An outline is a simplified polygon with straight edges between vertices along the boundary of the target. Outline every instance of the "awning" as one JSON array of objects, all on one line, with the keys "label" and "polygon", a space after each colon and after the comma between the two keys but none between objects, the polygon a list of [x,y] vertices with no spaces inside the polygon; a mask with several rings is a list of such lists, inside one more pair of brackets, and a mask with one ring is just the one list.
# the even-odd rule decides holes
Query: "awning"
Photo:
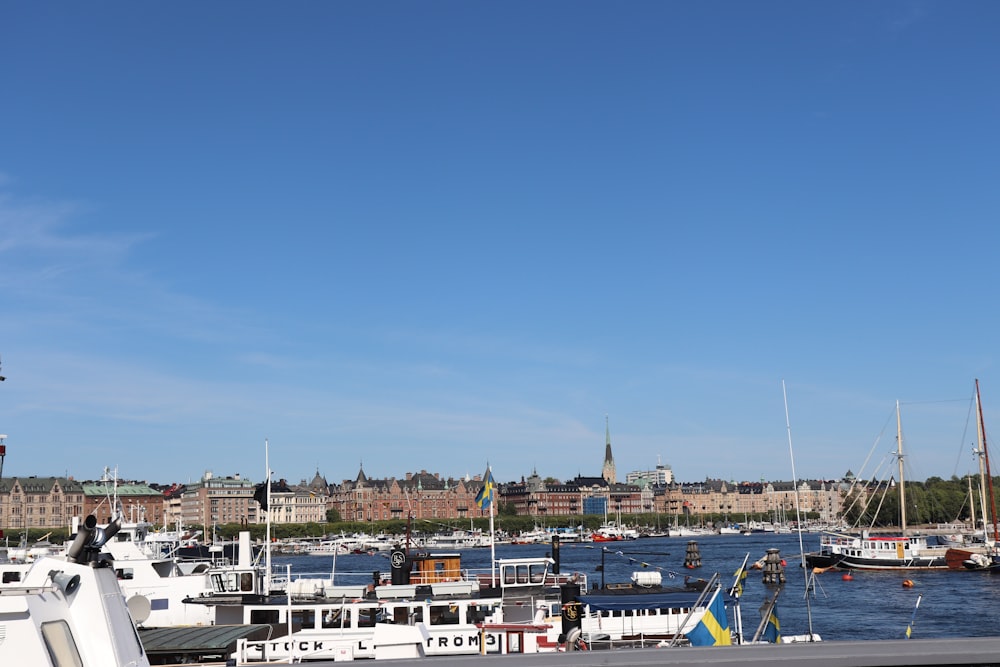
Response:
[{"label": "awning", "polygon": [[241,625],[189,626],[160,628],[140,629],[139,636],[147,655],[173,654],[192,655],[227,655],[235,651],[237,641],[242,638],[253,640],[265,640],[271,636],[272,626],[264,624]]}]

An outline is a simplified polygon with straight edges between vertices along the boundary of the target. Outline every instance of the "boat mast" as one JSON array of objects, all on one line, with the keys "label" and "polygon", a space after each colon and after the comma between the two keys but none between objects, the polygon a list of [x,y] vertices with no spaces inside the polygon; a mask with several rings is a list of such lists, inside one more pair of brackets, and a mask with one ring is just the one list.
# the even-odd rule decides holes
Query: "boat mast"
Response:
[{"label": "boat mast", "polygon": [[265,535],[265,563],[264,594],[269,596],[271,583],[271,471],[269,465],[269,444],[268,439],[265,439],[265,466],[266,470],[265,479],[266,488],[265,493],[265,502],[267,506],[266,512]]},{"label": "boat mast", "polygon": [[[971,475],[967,475],[968,489],[968,496],[970,504],[970,512],[973,529],[974,534],[978,532],[977,527],[976,503],[977,499],[973,492],[971,485]],[[982,480],[983,476],[981,472],[979,486],[981,494],[983,485]],[[985,501],[980,505],[985,512]],[[984,521],[984,539],[985,537],[985,519]],[[980,458],[980,466],[982,469],[982,462]]]},{"label": "boat mast", "polygon": [[993,527],[993,535],[994,543],[1000,540],[1000,531],[998,527],[994,501],[993,482],[990,469],[986,437],[978,379],[975,382],[980,446],[985,464],[989,504],[989,514]]},{"label": "boat mast", "polygon": [[[801,566],[805,575],[805,596],[809,637],[809,642],[814,641],[811,610],[809,598],[810,587],[809,572],[806,566],[805,550],[803,545],[802,528],[803,523],[800,508],[799,491],[795,467],[791,433],[787,394],[784,380],[782,380],[782,390],[785,409],[787,435],[789,448],[796,513],[796,522],[800,548]],[[778,591],[776,591],[772,605],[772,611],[777,599]],[[754,640],[758,639],[755,634]]]},{"label": "boat mast", "polygon": [[902,445],[902,436],[901,421],[899,401],[896,401],[897,425],[897,456],[898,460],[899,492],[900,515],[902,534],[905,536],[907,528],[905,496],[904,471],[904,465]]}]

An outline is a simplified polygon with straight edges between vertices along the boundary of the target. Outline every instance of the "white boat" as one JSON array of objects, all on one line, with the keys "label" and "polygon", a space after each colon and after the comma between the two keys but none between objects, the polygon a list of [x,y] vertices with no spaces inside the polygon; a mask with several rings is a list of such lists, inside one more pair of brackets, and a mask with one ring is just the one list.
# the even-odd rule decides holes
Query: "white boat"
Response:
[{"label": "white boat", "polygon": [[716,533],[712,530],[707,528],[684,526],[670,528],[670,537],[693,537],[713,535]]},{"label": "white boat", "polygon": [[636,529],[624,527],[615,522],[604,522],[592,535],[592,542],[604,542],[637,539],[639,534]]},{"label": "white boat", "polygon": [[96,520],[89,516],[90,521],[79,534],[65,557],[43,556],[21,571],[18,581],[6,581],[0,588],[0,665],[76,665],[80,667],[147,667],[149,662],[130,615],[113,570],[94,558],[105,535],[96,531]]},{"label": "white boat", "polygon": [[489,538],[482,531],[474,530],[456,530],[449,533],[430,535],[419,541],[419,545],[426,549],[439,549],[454,550],[476,548],[489,546]]},{"label": "white boat", "polygon": [[285,596],[250,595],[220,588],[211,595],[187,602],[215,607],[215,622],[221,625],[270,624],[274,633],[269,640],[240,640],[234,657],[238,663],[281,660],[341,660],[345,659],[547,652],[565,649],[576,643],[653,646],[666,640],[684,642],[685,634],[697,626],[705,612],[708,592],[697,588],[665,589],[655,580],[660,573],[636,572],[631,583],[588,592],[586,576],[580,573],[553,575],[551,558],[498,559],[490,573],[469,573],[462,567],[460,553],[409,555],[397,550],[391,555],[392,579],[361,585],[336,585],[331,581],[306,578],[290,581]]},{"label": "white boat", "polygon": [[900,411],[898,400],[896,406],[897,430],[897,452],[899,480],[896,487],[899,498],[901,532],[897,535],[875,534],[866,529],[858,533],[823,533],[820,537],[820,549],[816,552],[806,555],[807,567],[822,569],[832,568],[889,571],[923,569],[948,569],[946,557],[947,547],[930,543],[927,536],[911,535],[907,531],[905,488],[903,472],[903,441]]}]

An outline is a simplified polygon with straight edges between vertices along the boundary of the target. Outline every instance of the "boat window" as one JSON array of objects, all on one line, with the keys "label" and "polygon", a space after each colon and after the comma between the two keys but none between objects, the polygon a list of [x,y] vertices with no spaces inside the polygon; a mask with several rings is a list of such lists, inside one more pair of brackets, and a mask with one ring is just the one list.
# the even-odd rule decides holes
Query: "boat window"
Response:
[{"label": "boat window", "polygon": [[42,623],[41,630],[50,658],[54,667],[83,667],[83,663],[69,625],[63,620]]},{"label": "boat window", "polygon": [[493,613],[493,609],[491,605],[485,604],[471,604],[467,611],[467,622],[472,623],[479,623],[484,622],[489,615]]},{"label": "boat window", "polygon": [[391,616],[392,620],[391,622],[397,624],[407,624],[409,612],[408,608],[404,606],[401,606],[393,608]]},{"label": "boat window", "polygon": [[130,580],[134,578],[134,570],[131,568],[116,568],[115,571],[116,575],[119,580]]},{"label": "boat window", "polygon": [[250,616],[250,624],[277,624],[279,621],[279,617],[278,610],[274,609],[252,609]]},{"label": "boat window", "polygon": [[346,627],[350,625],[350,610],[334,609],[328,609],[323,612],[321,619],[322,628],[326,629],[342,627]]},{"label": "boat window", "polygon": [[458,608],[457,605],[435,605],[430,607],[430,625],[444,625],[459,624]]},{"label": "boat window", "polygon": [[2,573],[2,583],[7,584],[7,583],[18,582],[21,580],[20,573],[19,571],[6,571]]},{"label": "boat window", "polygon": [[254,578],[253,573],[249,572],[245,572],[240,575],[240,590],[243,592],[253,592],[254,588]]},{"label": "boat window", "polygon": [[376,623],[378,619],[378,607],[374,608],[368,608],[360,609],[358,613],[358,627],[373,627]]},{"label": "boat window", "polygon": [[315,626],[315,616],[313,610],[294,610],[292,613],[292,624],[294,630],[305,629],[313,629]]},{"label": "boat window", "polygon": [[237,573],[216,573],[211,576],[213,590],[216,592],[239,592]]}]

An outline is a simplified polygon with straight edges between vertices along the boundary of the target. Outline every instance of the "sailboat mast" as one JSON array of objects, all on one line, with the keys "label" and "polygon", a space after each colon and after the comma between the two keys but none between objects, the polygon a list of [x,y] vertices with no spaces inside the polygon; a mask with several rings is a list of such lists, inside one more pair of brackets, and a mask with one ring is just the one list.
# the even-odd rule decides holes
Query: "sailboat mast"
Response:
[{"label": "sailboat mast", "polygon": [[899,400],[896,401],[897,423],[897,454],[898,462],[899,492],[900,516],[902,533],[905,535],[907,529],[904,474],[904,465],[902,443],[902,433]]},{"label": "sailboat mast", "polygon": [[993,527],[993,536],[994,542],[1000,541],[1000,531],[998,527],[994,500],[993,483],[989,462],[988,451],[986,441],[986,437],[978,379],[975,380],[980,445],[985,465],[989,503],[989,514]]},{"label": "sailboat mast", "polygon": [[[986,497],[987,477],[985,465],[985,457],[983,435],[983,431],[980,426],[981,422],[979,411],[979,399],[977,390],[976,402],[977,416],[977,448],[975,452],[977,456],[979,480],[978,481],[978,499],[982,514],[983,528],[983,537],[985,541],[988,537],[987,523],[988,517],[988,513]],[[977,525],[975,515],[973,515],[973,526],[975,531]],[[976,498],[972,499],[974,506]]]}]

